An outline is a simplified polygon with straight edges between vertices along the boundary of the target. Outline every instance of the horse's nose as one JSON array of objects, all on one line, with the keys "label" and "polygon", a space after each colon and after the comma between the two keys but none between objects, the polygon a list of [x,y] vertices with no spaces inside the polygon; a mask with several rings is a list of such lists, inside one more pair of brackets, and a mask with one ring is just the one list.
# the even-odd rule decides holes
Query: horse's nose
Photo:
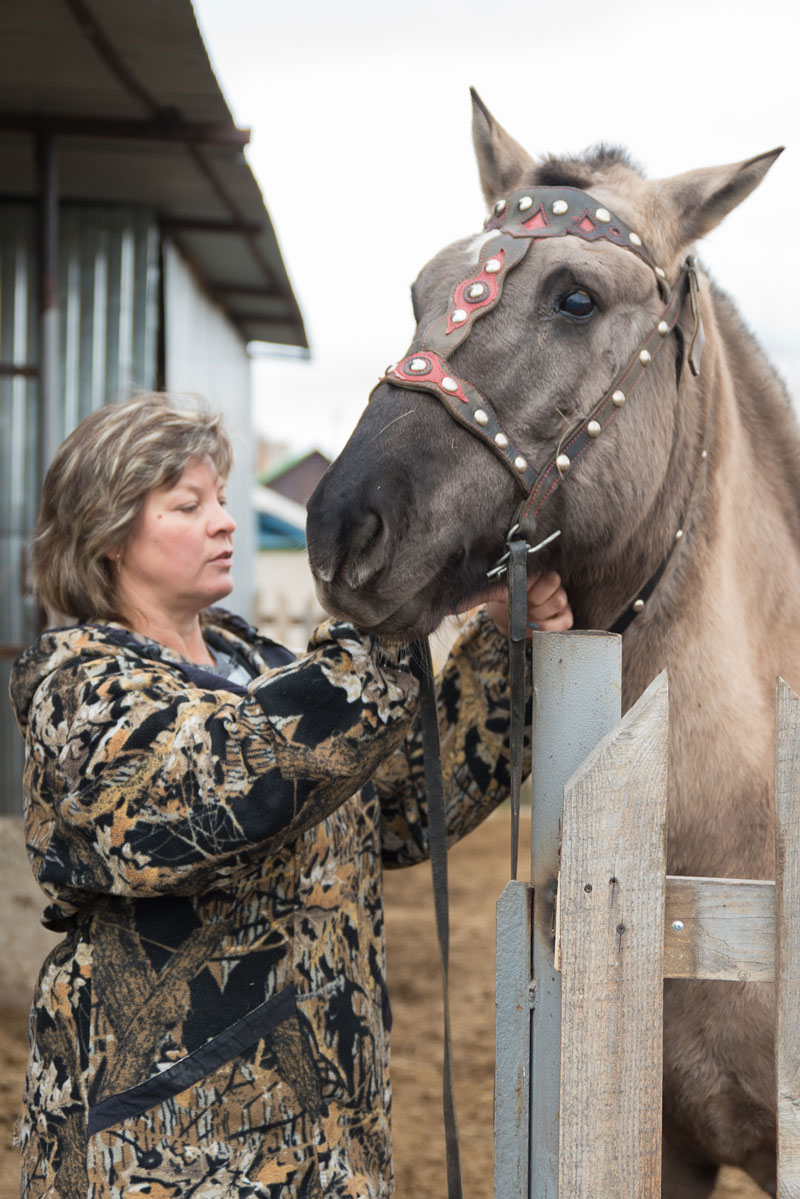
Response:
[{"label": "horse's nose", "polygon": [[336,502],[330,503],[325,493],[328,489],[319,485],[308,505],[307,541],[312,571],[321,582],[330,583],[339,578],[354,592],[381,570],[387,558],[389,538],[389,526],[385,515],[374,501],[368,504],[343,501],[341,494]]},{"label": "horse's nose", "polygon": [[355,590],[362,586],[380,570],[386,560],[388,540],[388,525],[381,513],[376,510],[367,510],[350,536],[343,565],[344,578],[350,588]]}]

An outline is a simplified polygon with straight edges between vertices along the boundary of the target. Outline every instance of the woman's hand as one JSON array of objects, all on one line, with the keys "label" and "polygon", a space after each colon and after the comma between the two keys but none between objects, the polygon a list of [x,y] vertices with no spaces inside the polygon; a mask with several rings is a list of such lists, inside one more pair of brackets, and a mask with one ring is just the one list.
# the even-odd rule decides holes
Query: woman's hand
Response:
[{"label": "woman's hand", "polygon": [[[559,575],[554,570],[541,574],[529,575],[527,582],[527,624],[543,631],[557,632],[569,630],[573,623],[573,614]],[[502,633],[508,636],[509,624],[509,591],[505,588],[500,592],[494,593],[486,603],[487,612]]]}]

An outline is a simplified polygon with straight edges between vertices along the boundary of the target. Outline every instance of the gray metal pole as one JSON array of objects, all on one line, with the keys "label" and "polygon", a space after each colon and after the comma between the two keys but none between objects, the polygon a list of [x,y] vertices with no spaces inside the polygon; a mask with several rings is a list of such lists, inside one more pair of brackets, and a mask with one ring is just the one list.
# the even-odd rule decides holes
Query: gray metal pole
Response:
[{"label": "gray metal pole", "polygon": [[40,336],[39,340],[40,448],[40,464],[42,481],[62,438],[60,371],[60,330],[58,260],[59,226],[57,165],[52,135],[43,132],[36,137],[36,156],[39,202],[39,220],[38,231]]},{"label": "gray metal pole", "polygon": [[507,883],[496,905],[496,1017],[494,1113],[494,1199],[528,1199],[529,1169],[531,990],[531,891],[526,882],[516,879]]},{"label": "gray metal pole", "polygon": [[561,982],[554,960],[555,932],[554,928],[564,784],[593,748],[618,723],[621,713],[621,637],[596,631],[559,634],[533,632],[533,778],[531,848],[531,882],[533,890],[532,964],[534,985],[531,1037],[529,1199],[558,1199],[559,1101],[561,1020]]}]

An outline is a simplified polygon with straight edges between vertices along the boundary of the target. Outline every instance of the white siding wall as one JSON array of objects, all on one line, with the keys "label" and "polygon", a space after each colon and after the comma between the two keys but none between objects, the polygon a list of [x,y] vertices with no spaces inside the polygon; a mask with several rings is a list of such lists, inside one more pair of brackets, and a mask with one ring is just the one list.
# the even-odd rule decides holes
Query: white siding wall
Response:
[{"label": "white siding wall", "polygon": [[225,413],[225,423],[234,445],[235,461],[228,488],[230,510],[237,522],[233,572],[235,591],[222,603],[249,620],[255,617],[254,557],[255,553],[254,517],[248,496],[255,473],[255,442],[251,428],[251,365],[244,341],[223,312],[200,288],[193,273],[178,251],[168,240],[164,243],[164,265],[166,386],[168,391],[197,393],[205,398],[213,408]]},{"label": "white siding wall", "polygon": [[258,552],[255,557],[257,597],[256,622],[261,632],[298,653],[305,652],[310,635],[326,615],[318,602],[307,556],[304,550],[271,550]]}]

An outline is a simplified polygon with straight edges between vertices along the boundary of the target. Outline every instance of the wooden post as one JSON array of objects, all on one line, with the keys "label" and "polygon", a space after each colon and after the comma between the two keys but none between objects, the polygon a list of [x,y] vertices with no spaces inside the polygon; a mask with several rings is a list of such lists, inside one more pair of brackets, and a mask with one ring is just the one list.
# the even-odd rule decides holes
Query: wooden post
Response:
[{"label": "wooden post", "polygon": [[[534,989],[531,1028],[529,1199],[558,1199],[559,1111],[559,1058],[561,1042],[561,979],[555,959],[555,924],[564,783],[619,719],[621,707],[621,637],[601,632],[533,633],[533,763],[531,845],[531,882],[533,890],[532,959]],[[568,1191],[561,1194],[566,1199],[574,1199]]]},{"label": "wooden post", "polygon": [[658,1199],[661,1193],[662,961],[665,884],[665,829],[668,741],[668,694],[666,674],[661,674],[614,730],[593,751],[565,787],[559,907],[562,1012],[559,1166],[559,1198],[567,1199]]},{"label": "wooden post", "polygon": [[776,799],[776,871],[775,894],[776,938],[776,1069],[778,1132],[778,1199],[800,1199],[800,801],[800,697],[779,677],[776,688],[775,795]]}]

